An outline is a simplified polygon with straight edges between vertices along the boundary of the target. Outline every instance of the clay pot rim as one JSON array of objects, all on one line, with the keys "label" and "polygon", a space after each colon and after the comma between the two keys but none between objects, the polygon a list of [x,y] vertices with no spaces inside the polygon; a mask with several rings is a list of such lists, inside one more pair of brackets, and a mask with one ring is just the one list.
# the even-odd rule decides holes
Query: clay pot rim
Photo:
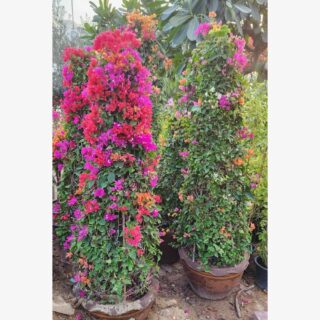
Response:
[{"label": "clay pot rim", "polygon": [[[134,301],[129,301],[123,302],[116,304],[100,304],[95,302],[91,300],[86,300],[82,302],[83,308],[89,312],[95,312],[104,313],[109,316],[121,316],[133,311],[139,311],[145,309],[154,302],[156,297],[156,293],[159,289],[159,282],[157,279],[153,278],[148,292],[140,298]],[[124,309],[126,311],[119,311]]]},{"label": "clay pot rim", "polygon": [[254,257],[254,261],[256,265],[260,267],[262,269],[266,271],[268,271],[268,268],[264,266],[260,263],[259,263],[258,259],[262,260],[260,259],[262,258],[258,255]]},{"label": "clay pot rim", "polygon": [[179,254],[181,259],[185,261],[189,267],[196,270],[200,272],[203,272],[211,274],[214,276],[224,276],[230,274],[237,274],[241,273],[247,268],[249,264],[249,260],[250,256],[249,253],[245,252],[244,257],[244,259],[238,264],[233,266],[221,267],[212,266],[209,271],[205,270],[202,265],[197,262],[193,262],[191,258],[188,256],[186,251],[184,247],[178,249]]}]

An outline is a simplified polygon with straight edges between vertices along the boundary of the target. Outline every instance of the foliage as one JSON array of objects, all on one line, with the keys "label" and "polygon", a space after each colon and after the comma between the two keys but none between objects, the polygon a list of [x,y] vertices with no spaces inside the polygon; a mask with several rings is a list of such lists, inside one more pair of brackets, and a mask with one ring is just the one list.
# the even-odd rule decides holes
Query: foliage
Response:
[{"label": "foliage", "polygon": [[159,142],[161,149],[161,157],[158,170],[159,176],[159,183],[157,187],[157,191],[161,196],[163,200],[162,209],[162,232],[174,232],[173,222],[181,209],[181,203],[177,195],[179,192],[184,179],[185,162],[179,154],[180,150],[183,150],[188,144],[184,141],[188,139],[188,129],[190,122],[188,117],[182,117],[172,97],[168,102],[164,114]]},{"label": "foliage", "polygon": [[229,23],[234,33],[246,37],[248,41],[250,36],[253,43],[248,42],[247,49],[253,53],[252,58],[252,68],[248,68],[247,73],[255,69],[266,76],[265,62],[260,58],[267,47],[267,0],[245,0],[237,1],[229,0],[225,1],[219,0],[185,0],[183,1],[176,1],[163,12],[161,19],[166,22],[162,30],[168,33],[168,38],[173,48],[182,46],[187,53],[189,49],[194,48],[196,43],[202,40],[202,37],[195,34],[195,31],[200,23],[209,21],[210,12],[215,12],[217,15],[217,21],[224,23]]},{"label": "foliage", "polygon": [[250,160],[248,169],[251,177],[251,184],[255,198],[252,210],[252,219],[257,227],[256,232],[259,242],[258,247],[259,255],[264,258],[264,263],[267,264],[267,220],[268,204],[267,200],[268,196],[267,167],[267,135],[268,131],[267,118],[267,83],[263,82],[259,83],[257,80],[257,75],[252,75],[249,79],[249,86],[245,97],[246,103],[243,108],[243,112],[244,122],[246,126],[251,128],[254,135],[252,146],[255,154]]},{"label": "foliage", "polygon": [[135,299],[146,293],[158,255],[159,233],[157,229],[160,197],[154,194],[153,189],[156,185],[157,176],[155,170],[159,158],[155,155],[156,146],[151,137],[152,107],[150,96],[152,89],[149,70],[143,66],[141,57],[137,51],[142,43],[130,29],[116,30],[102,33],[96,37],[93,46],[82,49],[69,48],[65,50],[63,76],[65,89],[63,102],[61,106],[65,120],[64,127],[55,133],[53,151],[54,166],[61,172],[55,215],[58,236],[64,241],[64,247],[67,252],[67,257],[73,260],[75,272],[72,278],[81,295],[105,303],[116,303],[125,299]]},{"label": "foliage", "polygon": [[179,100],[179,111],[177,119],[178,123],[187,122],[186,126],[180,124],[181,131],[174,134],[181,136],[178,153],[184,164],[183,182],[177,196],[181,203],[181,209],[176,218],[175,224],[177,241],[179,246],[186,247],[191,257],[200,261],[206,267],[211,265],[224,266],[231,266],[243,260],[245,252],[250,250],[250,234],[252,227],[249,223],[249,207],[252,196],[250,192],[250,181],[246,174],[246,169],[251,153],[249,145],[253,135],[248,129],[244,130],[241,108],[244,102],[245,82],[242,72],[246,65],[247,61],[243,52],[245,44],[244,40],[231,35],[228,27],[214,22],[208,27],[204,25],[199,25],[198,30],[204,37],[204,41],[200,42],[193,52],[185,73],[186,77],[180,80],[180,88],[183,95]]},{"label": "foliage", "polygon": [[81,45],[81,40],[77,37],[72,38],[68,36],[66,23],[64,19],[65,15],[65,9],[61,4],[61,0],[53,0],[52,5],[52,38],[53,50],[52,54],[53,70],[52,76],[53,74],[53,105],[56,106],[58,105],[63,93],[62,82],[62,72],[63,63],[62,52],[66,47],[75,46]]},{"label": "foliage", "polygon": [[109,1],[110,0],[99,0],[99,5],[95,4],[94,2],[90,1],[90,5],[95,13],[91,24],[87,23],[84,24],[84,28],[87,33],[83,38],[90,39],[94,39],[98,33],[102,32],[109,29],[113,29],[121,26],[125,24],[127,20],[126,18],[127,14],[133,12],[137,11],[143,15],[148,16],[157,15],[155,16],[160,16],[167,6],[167,2],[163,0],[152,1],[142,0],[122,0],[122,7],[119,9],[113,8]]}]

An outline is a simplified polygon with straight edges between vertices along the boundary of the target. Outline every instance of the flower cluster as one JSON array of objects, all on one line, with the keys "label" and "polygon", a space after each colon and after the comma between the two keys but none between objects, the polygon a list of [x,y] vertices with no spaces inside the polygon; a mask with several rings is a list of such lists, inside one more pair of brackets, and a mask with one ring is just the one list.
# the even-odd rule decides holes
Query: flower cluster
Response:
[{"label": "flower cluster", "polygon": [[232,57],[233,58],[227,58],[227,63],[235,67],[240,71],[243,71],[246,66],[248,62],[246,55],[244,53],[244,48],[246,43],[244,39],[242,38],[235,37],[234,39],[234,43],[236,47],[236,50]]},{"label": "flower cluster", "polygon": [[128,13],[126,17],[128,24],[132,29],[137,28],[141,28],[141,29],[143,40],[155,40],[156,38],[155,33],[157,24],[157,20],[155,19],[156,15],[154,14],[149,16],[145,15],[143,15],[138,11],[134,11],[129,13]]},{"label": "flower cluster", "polygon": [[200,33],[203,37],[204,36],[209,32],[212,27],[211,23],[207,22],[206,22],[199,24],[199,25],[196,29],[194,33],[197,37]]},{"label": "flower cluster", "polygon": [[[141,288],[145,288],[154,262],[154,254],[160,241],[156,228],[160,198],[151,191],[156,186],[157,178],[156,169],[159,159],[155,154],[157,147],[153,140],[151,132],[152,118],[152,104],[150,97],[152,90],[149,70],[143,66],[143,62],[137,50],[142,44],[133,31],[126,28],[100,33],[94,41],[92,48],[79,49],[67,48],[64,55],[65,65],[63,71],[65,91],[61,107],[65,121],[64,130],[56,130],[53,141],[53,155],[54,163],[63,165],[64,169],[55,210],[55,220],[58,225],[57,229],[69,257],[74,261],[77,272],[73,278],[83,291],[91,295],[107,290],[111,294],[124,298],[125,288],[135,285],[133,277],[139,276]],[[89,270],[82,271],[83,266],[79,265],[79,258],[84,259],[92,266]],[[86,281],[78,281],[81,277],[81,272],[84,272]],[[101,247],[105,249],[101,255]]]}]

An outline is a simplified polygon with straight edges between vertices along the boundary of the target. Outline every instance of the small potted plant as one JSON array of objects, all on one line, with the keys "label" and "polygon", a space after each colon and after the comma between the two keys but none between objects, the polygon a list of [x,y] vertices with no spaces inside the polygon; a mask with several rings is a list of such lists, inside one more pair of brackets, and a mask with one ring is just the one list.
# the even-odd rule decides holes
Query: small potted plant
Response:
[{"label": "small potted plant", "polygon": [[267,258],[268,254],[267,243],[267,218],[265,217],[261,220],[260,225],[261,230],[258,234],[259,242],[257,246],[257,251],[258,255],[254,256],[254,260],[256,268],[256,282],[257,286],[263,290],[267,290],[268,288],[268,265]]},{"label": "small potted plant", "polygon": [[185,110],[179,116],[188,119],[189,123],[184,141],[186,145],[178,153],[185,163],[184,167],[187,172],[177,196],[181,202],[181,210],[175,220],[177,243],[179,247],[179,254],[192,289],[201,297],[209,299],[222,299],[232,292],[235,287],[239,286],[242,275],[248,264],[252,226],[249,221],[250,193],[250,180],[246,173],[247,162],[251,155],[249,144],[253,137],[248,128],[243,128],[241,107],[244,103],[245,80],[242,73],[247,61],[243,52],[245,41],[232,35],[227,26],[212,22],[201,23],[196,31],[197,35],[204,38],[193,51],[180,87],[183,92],[180,102]]},{"label": "small potted plant", "polygon": [[67,190],[73,193],[66,195],[60,194],[68,214],[68,230],[69,234],[65,236],[64,247],[67,251],[66,255],[73,263],[73,275],[71,280],[74,285],[74,292],[83,299],[82,306],[95,317],[102,319],[146,319],[154,301],[158,284],[154,276],[157,270],[156,262],[159,256],[159,242],[158,221],[160,197],[153,193],[154,182],[158,160],[155,152],[157,148],[152,139],[151,131],[152,117],[152,104],[150,98],[152,90],[148,69],[144,67],[137,49],[141,46],[141,42],[132,31],[123,28],[102,33],[97,36],[92,47],[81,49],[68,48],[65,52],[64,83],[67,88],[61,107],[66,120],[65,137],[68,147],[73,140],[72,147],[62,159],[63,167],[74,173],[73,180],[68,176],[69,185],[75,183],[77,188],[58,188],[58,194]]}]

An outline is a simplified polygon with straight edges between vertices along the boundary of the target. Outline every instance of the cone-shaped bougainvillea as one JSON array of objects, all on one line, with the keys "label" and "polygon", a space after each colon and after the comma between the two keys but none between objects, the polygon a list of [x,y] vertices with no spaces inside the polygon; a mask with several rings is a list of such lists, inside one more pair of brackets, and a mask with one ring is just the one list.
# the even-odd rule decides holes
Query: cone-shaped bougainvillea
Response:
[{"label": "cone-shaped bougainvillea", "polygon": [[63,72],[65,89],[63,102],[61,106],[65,119],[64,127],[54,135],[54,164],[61,172],[61,176],[55,213],[56,221],[58,225],[57,232],[63,240],[67,256],[73,260],[75,272],[72,281],[76,283],[82,295],[104,302],[113,303],[126,299],[134,299],[145,293],[148,288],[158,252],[159,236],[156,225],[159,209],[160,197],[153,193],[157,178],[155,170],[158,160],[155,154],[156,146],[151,136],[152,113],[152,104],[150,98],[152,91],[149,71],[143,64],[137,49],[141,46],[141,41],[137,39],[135,33],[127,29],[103,32],[96,37],[93,46],[82,49],[66,48],[64,56],[65,64]]},{"label": "cone-shaped bougainvillea", "polygon": [[199,26],[197,32],[201,33],[204,38],[193,51],[192,56],[179,87],[182,93],[178,103],[175,123],[172,127],[175,131],[167,146],[175,149],[174,157],[180,157],[179,167],[181,182],[180,189],[176,195],[178,203],[173,203],[178,206],[175,224],[178,244],[186,248],[191,258],[195,259],[204,265],[231,266],[243,260],[245,252],[249,251],[250,241],[250,226],[248,214],[250,195],[250,181],[246,174],[247,161],[250,156],[250,151],[247,144],[253,137],[248,128],[243,128],[241,110],[244,100],[245,83],[242,71],[247,62],[243,50],[245,44],[244,40],[233,36],[225,25],[213,23]]}]

